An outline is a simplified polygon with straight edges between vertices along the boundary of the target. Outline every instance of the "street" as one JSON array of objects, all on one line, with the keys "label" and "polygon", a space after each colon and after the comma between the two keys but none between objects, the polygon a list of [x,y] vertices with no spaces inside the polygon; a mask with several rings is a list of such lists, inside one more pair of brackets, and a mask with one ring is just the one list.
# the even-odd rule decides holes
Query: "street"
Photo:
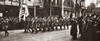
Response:
[{"label": "street", "polygon": [[[10,35],[8,36],[4,36],[4,32],[0,32],[0,41],[79,41],[79,39],[75,40],[71,40],[70,31],[70,29],[66,30],[68,29],[64,30],[55,31],[47,32],[43,32],[45,33],[40,32],[36,34],[34,33],[24,33],[23,34],[24,30],[11,30],[9,31]],[[78,36],[79,36],[79,35],[78,34]]]}]

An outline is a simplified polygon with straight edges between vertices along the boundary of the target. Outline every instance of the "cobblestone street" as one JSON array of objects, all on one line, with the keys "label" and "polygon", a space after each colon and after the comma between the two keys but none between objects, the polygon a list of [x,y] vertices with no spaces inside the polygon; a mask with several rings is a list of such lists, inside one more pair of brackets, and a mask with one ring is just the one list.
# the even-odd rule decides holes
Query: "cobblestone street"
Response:
[{"label": "cobblestone street", "polygon": [[4,32],[0,32],[0,41],[80,41],[78,40],[71,40],[70,31],[70,29],[66,30],[62,30],[49,32],[43,32],[45,33],[40,32],[36,34],[32,33],[23,33],[24,30],[13,30],[9,31],[10,35],[6,37],[5,35],[4,37]]}]

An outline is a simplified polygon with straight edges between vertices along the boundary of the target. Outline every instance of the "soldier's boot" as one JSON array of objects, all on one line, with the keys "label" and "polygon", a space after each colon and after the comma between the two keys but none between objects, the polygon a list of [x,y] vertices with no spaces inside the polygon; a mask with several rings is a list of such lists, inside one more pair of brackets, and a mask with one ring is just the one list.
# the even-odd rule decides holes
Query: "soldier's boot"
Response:
[{"label": "soldier's boot", "polygon": [[24,33],[27,33],[27,29],[26,30],[25,28]]},{"label": "soldier's boot", "polygon": [[35,30],[35,33],[38,33],[37,27]]},{"label": "soldier's boot", "polygon": [[39,28],[39,31],[41,31],[41,28]]},{"label": "soldier's boot", "polygon": [[69,29],[69,26],[67,26],[67,29]]},{"label": "soldier's boot", "polygon": [[45,32],[46,29],[44,27],[42,32]]},{"label": "soldier's boot", "polygon": [[55,30],[57,30],[57,27],[55,27]]},{"label": "soldier's boot", "polygon": [[62,30],[62,26],[60,26],[60,30]]},{"label": "soldier's boot", "polygon": [[34,31],[33,29],[31,33],[35,32]]},{"label": "soldier's boot", "polygon": [[9,33],[6,33],[5,36],[9,36]]},{"label": "soldier's boot", "polygon": [[58,27],[56,25],[56,30],[58,30]]},{"label": "soldier's boot", "polygon": [[31,33],[35,32],[34,31],[33,28]]},{"label": "soldier's boot", "polygon": [[66,29],[65,25],[64,27],[64,31]]},{"label": "soldier's boot", "polygon": [[46,27],[44,31],[45,33],[46,31]]},{"label": "soldier's boot", "polygon": [[5,36],[8,36],[9,35],[8,31],[5,31]]},{"label": "soldier's boot", "polygon": [[54,31],[54,27],[52,27],[51,30]]},{"label": "soldier's boot", "polygon": [[50,27],[49,26],[47,31],[50,31]]},{"label": "soldier's boot", "polygon": [[36,33],[38,33],[38,30],[36,30]]}]

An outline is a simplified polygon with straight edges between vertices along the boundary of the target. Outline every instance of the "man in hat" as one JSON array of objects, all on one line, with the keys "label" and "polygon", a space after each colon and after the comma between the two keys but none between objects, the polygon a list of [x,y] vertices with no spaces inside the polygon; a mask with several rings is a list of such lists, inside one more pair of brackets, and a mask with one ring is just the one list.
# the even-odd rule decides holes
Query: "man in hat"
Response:
[{"label": "man in hat", "polygon": [[70,35],[71,35],[73,40],[77,39],[77,24],[75,20],[73,18],[71,21],[71,26],[72,24]]}]

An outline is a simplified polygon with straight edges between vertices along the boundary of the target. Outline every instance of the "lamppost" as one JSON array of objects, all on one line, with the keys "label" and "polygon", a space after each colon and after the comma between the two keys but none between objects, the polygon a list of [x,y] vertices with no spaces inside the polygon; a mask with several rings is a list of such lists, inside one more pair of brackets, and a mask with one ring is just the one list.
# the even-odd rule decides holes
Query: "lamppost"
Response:
[{"label": "lamppost", "polygon": [[36,17],[36,5],[34,5],[34,17]]},{"label": "lamppost", "polygon": [[51,0],[50,3],[50,16],[52,16],[52,4],[53,0]]},{"label": "lamppost", "polygon": [[62,16],[64,19],[64,1],[66,0],[62,0],[62,10],[61,14],[62,12]]},{"label": "lamppost", "polygon": [[33,4],[34,12],[34,18],[36,18],[36,1],[34,0]]}]

